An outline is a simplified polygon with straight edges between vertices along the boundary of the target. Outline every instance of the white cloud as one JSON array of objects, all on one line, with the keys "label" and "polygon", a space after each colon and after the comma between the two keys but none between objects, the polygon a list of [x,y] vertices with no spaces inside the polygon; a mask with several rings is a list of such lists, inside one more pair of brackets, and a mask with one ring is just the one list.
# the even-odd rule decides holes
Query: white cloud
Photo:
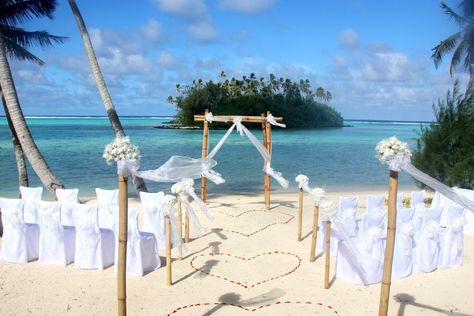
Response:
[{"label": "white cloud", "polygon": [[148,39],[152,40],[156,40],[162,33],[163,32],[161,24],[156,20],[154,19],[150,19],[141,27],[141,31]]},{"label": "white cloud", "polygon": [[260,13],[269,9],[276,3],[276,0],[219,0],[218,3],[221,8],[225,10],[240,12],[240,13],[253,14]]},{"label": "white cloud", "polygon": [[359,48],[359,42],[358,35],[354,30],[350,29],[345,29],[347,30],[342,31],[339,36],[338,39],[339,45],[345,49],[351,51]]},{"label": "white cloud", "polygon": [[159,9],[167,13],[174,14],[182,17],[189,18],[193,18],[201,16],[207,12],[207,7],[202,0],[152,0],[157,5]]},{"label": "white cloud", "polygon": [[218,36],[217,31],[214,27],[211,21],[206,20],[202,20],[197,22],[189,24],[187,29],[190,35],[195,39],[201,42],[207,42],[216,40]]},{"label": "white cloud", "polygon": [[161,66],[165,68],[174,68],[178,66],[178,62],[176,60],[173,55],[166,51],[161,51],[158,58],[158,61]]}]

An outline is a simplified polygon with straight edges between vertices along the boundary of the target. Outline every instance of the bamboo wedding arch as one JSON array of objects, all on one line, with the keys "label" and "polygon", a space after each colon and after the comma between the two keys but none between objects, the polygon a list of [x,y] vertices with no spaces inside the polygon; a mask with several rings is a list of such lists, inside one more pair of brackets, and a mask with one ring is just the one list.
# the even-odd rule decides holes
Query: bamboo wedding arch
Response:
[{"label": "bamboo wedding arch", "polygon": [[[266,114],[262,113],[261,116],[239,116],[240,122],[261,123],[263,138],[263,146],[271,157],[272,145],[272,125],[270,121],[279,122],[283,122],[283,117],[273,117],[268,110]],[[203,121],[203,131],[202,154],[203,159],[208,156],[209,138],[209,123],[212,123],[208,120],[210,111],[206,108],[204,115],[194,115],[194,121]],[[270,190],[271,182],[269,173],[264,173],[264,193],[265,205],[268,210],[270,207]],[[237,116],[231,115],[216,115],[212,116],[212,120],[222,122],[232,122]],[[205,175],[200,178],[202,179],[201,188],[201,198],[205,203],[206,199],[207,180]],[[264,167],[271,162],[264,158]],[[277,124],[278,125],[285,126],[282,124]]]}]

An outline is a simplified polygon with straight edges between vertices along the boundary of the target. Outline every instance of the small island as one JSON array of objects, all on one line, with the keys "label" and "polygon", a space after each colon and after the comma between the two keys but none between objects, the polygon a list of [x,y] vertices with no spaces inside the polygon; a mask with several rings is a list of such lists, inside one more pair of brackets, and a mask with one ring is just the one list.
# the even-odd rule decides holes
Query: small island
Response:
[{"label": "small island", "polygon": [[[267,79],[263,77],[257,78],[253,72],[248,76],[244,76],[240,79],[233,78],[227,79],[223,70],[219,76],[221,80],[217,82],[210,80],[206,82],[201,79],[193,80],[191,85],[175,85],[178,95],[174,97],[168,97],[168,102],[176,105],[177,109],[176,121],[171,122],[184,128],[188,128],[200,125],[192,119],[195,114],[203,114],[206,108],[215,115],[246,115],[251,116],[260,115],[269,111],[274,115],[284,117],[287,128],[310,128],[343,127],[343,119],[340,113],[327,104],[332,98],[331,93],[320,86],[313,92],[309,80],[300,79],[298,83],[283,77],[277,78],[274,74],[270,74]],[[219,128],[219,123],[214,125]]]}]

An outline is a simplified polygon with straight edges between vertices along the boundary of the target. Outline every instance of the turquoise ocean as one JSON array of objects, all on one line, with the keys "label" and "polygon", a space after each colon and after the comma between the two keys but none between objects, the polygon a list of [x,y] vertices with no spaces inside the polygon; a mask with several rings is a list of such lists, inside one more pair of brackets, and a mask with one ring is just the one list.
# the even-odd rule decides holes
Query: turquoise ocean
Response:
[{"label": "turquoise ocean", "polygon": [[[388,169],[379,163],[375,156],[374,148],[379,140],[395,135],[414,148],[421,127],[421,123],[376,121],[351,121],[344,122],[348,127],[324,129],[298,129],[286,130],[275,126],[272,131],[272,142],[273,148],[272,167],[281,172],[290,182],[290,190],[295,188],[294,178],[299,174],[306,174],[310,179],[310,186],[321,186],[328,191],[362,191],[386,189],[388,180]],[[79,188],[81,197],[94,197],[96,187],[111,189],[117,187],[116,167],[107,165],[102,158],[104,146],[112,141],[114,136],[107,118],[101,117],[28,117],[27,121],[33,136],[49,166],[67,188]],[[197,158],[201,156],[202,130],[155,129],[171,118],[151,117],[122,117],[121,121],[127,134],[139,148],[142,156],[141,170],[156,169],[174,155],[183,155]],[[262,159],[248,139],[234,132],[214,159],[219,163],[215,169],[226,179],[226,183],[220,185],[208,184],[208,194],[234,194],[247,193],[258,194],[263,191]],[[13,197],[18,195],[18,184],[16,168],[8,126],[4,117],[0,117],[0,197]],[[400,189],[411,190],[416,188],[414,180],[405,174],[400,174]],[[224,134],[226,130],[210,130],[210,150]],[[169,190],[171,184],[147,182],[149,191]],[[42,184],[29,167],[30,186],[38,186]],[[261,129],[253,129],[252,131],[258,139],[262,139]],[[283,191],[276,181],[272,181],[272,190]],[[130,193],[134,195],[134,190],[130,188]],[[194,186],[199,190],[200,184]]]}]

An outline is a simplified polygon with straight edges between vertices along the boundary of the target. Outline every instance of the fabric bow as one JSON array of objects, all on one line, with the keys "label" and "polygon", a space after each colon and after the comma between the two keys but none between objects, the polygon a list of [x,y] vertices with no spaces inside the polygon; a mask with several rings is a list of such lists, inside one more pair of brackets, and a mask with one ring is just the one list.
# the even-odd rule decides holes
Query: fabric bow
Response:
[{"label": "fabric bow", "polygon": [[432,221],[426,227],[425,225],[425,230],[428,238],[434,241],[438,239],[441,232],[441,228],[438,222]]},{"label": "fabric bow", "polygon": [[132,160],[126,159],[122,159],[124,160],[118,160],[117,163],[117,174],[124,177],[130,177],[136,174],[140,166],[139,160],[135,159],[130,159]]},{"label": "fabric bow", "polygon": [[269,114],[266,119],[268,123],[272,124],[270,125],[278,126],[284,128],[286,128],[286,125],[281,123],[276,122],[276,121],[273,115],[271,114]]},{"label": "fabric bow", "polygon": [[289,184],[289,181],[283,177],[282,173],[280,172],[275,171],[271,166],[269,162],[265,165],[264,170],[264,172],[274,178],[283,188],[287,189]]}]

